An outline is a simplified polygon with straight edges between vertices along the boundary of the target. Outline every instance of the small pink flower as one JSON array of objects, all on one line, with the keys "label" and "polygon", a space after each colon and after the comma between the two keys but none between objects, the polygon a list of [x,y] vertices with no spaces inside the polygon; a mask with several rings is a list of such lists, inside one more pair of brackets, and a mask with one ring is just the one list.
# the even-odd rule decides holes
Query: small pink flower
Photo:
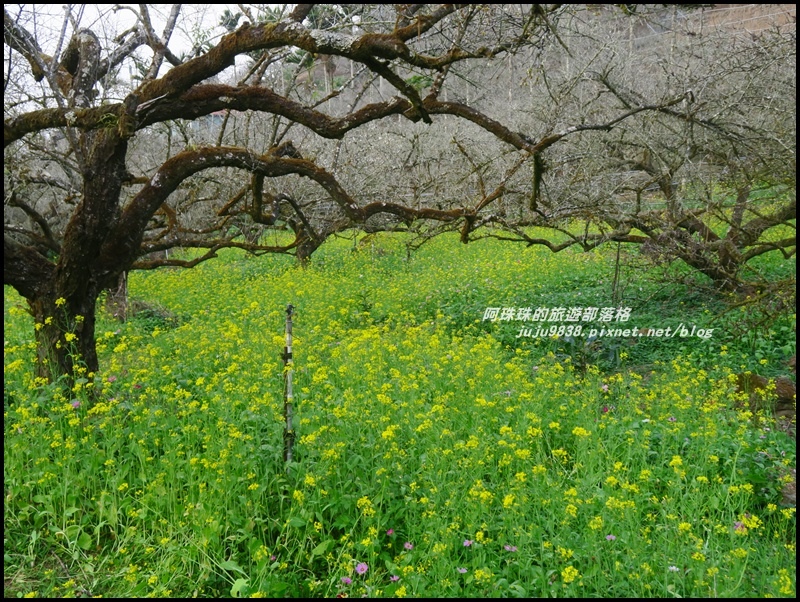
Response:
[{"label": "small pink flower", "polygon": [[463,546],[465,547],[469,547],[473,544],[473,540],[468,540],[468,539],[463,541]]},{"label": "small pink flower", "polygon": [[405,542],[403,547],[407,550],[412,550],[414,546],[413,545],[411,542]]},{"label": "small pink flower", "polygon": [[612,541],[616,540],[616,536],[612,534],[610,534],[606,536],[606,540],[611,541]]},{"label": "small pink flower", "polygon": [[369,568],[367,563],[358,563],[355,569],[356,571],[359,575],[363,575],[367,572]]},{"label": "small pink flower", "polygon": [[456,569],[458,570],[457,571],[462,574],[466,573],[469,571],[465,568],[460,567]]},{"label": "small pink flower", "polygon": [[396,575],[392,575],[390,578],[390,581],[394,582],[399,581],[400,577]]},{"label": "small pink flower", "polygon": [[607,384],[603,384],[601,387],[602,391],[605,393],[607,393],[609,391],[609,387]]},{"label": "small pink flower", "polygon": [[386,532],[386,533],[388,536],[392,536],[394,534],[394,530],[392,529],[388,529]]},{"label": "small pink flower", "polygon": [[346,585],[350,585],[352,582],[352,581],[349,577],[345,576],[341,578],[342,583]]},{"label": "small pink flower", "polygon": [[506,544],[504,547],[505,550],[511,552],[516,552],[518,547],[510,545]]},{"label": "small pink flower", "polygon": [[75,400],[71,402],[71,406],[75,409],[77,409],[81,406],[80,401],[76,400]]},{"label": "small pink flower", "polygon": [[117,380],[117,376],[113,375],[112,375],[107,378],[107,380],[110,384],[111,383],[115,382]]}]

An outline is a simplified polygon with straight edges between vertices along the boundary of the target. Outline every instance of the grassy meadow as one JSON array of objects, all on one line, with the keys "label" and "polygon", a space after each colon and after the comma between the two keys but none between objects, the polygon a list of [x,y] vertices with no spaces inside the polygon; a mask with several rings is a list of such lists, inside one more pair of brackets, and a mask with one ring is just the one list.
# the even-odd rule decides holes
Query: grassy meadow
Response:
[{"label": "grassy meadow", "polygon": [[[360,241],[338,238],[321,248],[305,271],[285,256],[250,257],[231,252],[191,270],[170,269],[130,275],[130,295],[148,306],[123,325],[103,314],[97,326],[102,373],[83,374],[70,394],[33,379],[33,323],[21,298],[6,286],[4,297],[4,589],[6,597],[281,597],[479,597],[795,597],[796,514],[780,503],[788,466],[795,466],[796,442],[763,415],[753,415],[735,388],[735,374],[747,370],[768,376],[789,373],[784,362],[796,351],[795,314],[773,318],[746,307],[730,310],[687,272],[664,273],[645,267],[635,250],[622,249],[620,269],[615,269],[616,246],[592,253],[552,253],[488,240],[464,246],[451,237],[439,237],[409,256],[401,238],[387,234]],[[588,338],[586,331],[602,322],[579,321],[584,331],[537,338],[517,335],[533,321],[484,319],[486,308],[630,308],[630,318],[608,322],[612,327],[703,330],[708,336]],[[284,324],[286,304],[294,304],[295,461],[286,467],[282,461]],[[795,273],[795,262],[763,258],[762,267],[777,279]]]}]

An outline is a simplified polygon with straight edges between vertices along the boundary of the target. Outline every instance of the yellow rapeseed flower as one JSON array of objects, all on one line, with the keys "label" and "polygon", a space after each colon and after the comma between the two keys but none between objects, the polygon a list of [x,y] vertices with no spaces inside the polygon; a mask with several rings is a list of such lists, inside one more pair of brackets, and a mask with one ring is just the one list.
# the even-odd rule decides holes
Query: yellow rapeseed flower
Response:
[{"label": "yellow rapeseed flower", "polygon": [[580,576],[580,572],[571,565],[566,567],[561,571],[561,575],[565,585],[571,583]]},{"label": "yellow rapeseed flower", "polygon": [[787,569],[783,568],[778,571],[779,592],[783,595],[788,596],[794,596],[794,589],[792,586],[792,581],[790,577]]}]

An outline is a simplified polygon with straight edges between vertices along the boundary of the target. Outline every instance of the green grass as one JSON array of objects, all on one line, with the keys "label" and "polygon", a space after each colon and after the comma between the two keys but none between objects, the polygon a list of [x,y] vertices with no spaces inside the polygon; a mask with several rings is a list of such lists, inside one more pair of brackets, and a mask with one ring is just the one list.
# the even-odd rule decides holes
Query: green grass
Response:
[{"label": "green grass", "polygon": [[[5,288],[4,570],[6,596],[360,596],[794,596],[796,512],[778,505],[787,467],[795,464],[796,442],[743,409],[731,376],[742,369],[779,374],[795,347],[794,315],[781,315],[744,339],[733,327],[754,319],[744,309],[719,317],[724,305],[696,284],[659,283],[655,272],[646,273],[630,250],[614,291],[614,251],[552,253],[486,241],[466,247],[442,236],[408,258],[401,238],[384,235],[353,251],[353,240],[335,239],[319,250],[310,269],[297,269],[288,257],[248,258],[232,252],[196,268],[132,274],[131,295],[160,309],[119,324],[103,317],[98,328],[102,374],[86,375],[69,397],[32,377],[32,323],[15,293]],[[631,307],[630,327],[674,328],[681,324],[714,329],[711,338],[517,338],[522,322],[483,320],[485,308]],[[282,462],[283,329],[287,302],[295,306],[296,461],[287,473]],[[763,265],[777,278],[794,271],[794,260]],[[85,389],[98,388],[104,401],[90,405]]]}]

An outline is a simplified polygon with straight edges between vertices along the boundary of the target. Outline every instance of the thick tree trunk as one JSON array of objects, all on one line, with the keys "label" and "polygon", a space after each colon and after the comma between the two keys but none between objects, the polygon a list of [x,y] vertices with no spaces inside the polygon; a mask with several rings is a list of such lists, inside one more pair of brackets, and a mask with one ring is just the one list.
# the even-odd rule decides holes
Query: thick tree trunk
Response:
[{"label": "thick tree trunk", "polygon": [[118,206],[125,170],[126,140],[122,139],[115,130],[101,130],[80,135],[84,155],[82,199],[66,229],[58,261],[48,278],[40,282],[25,295],[36,322],[36,336],[38,360],[37,374],[51,382],[64,376],[71,387],[78,377],[99,370],[95,338],[96,302],[102,288],[117,285],[119,276],[130,266],[131,256],[107,257],[102,253],[102,246],[118,214]]},{"label": "thick tree trunk", "polygon": [[97,296],[96,292],[91,292],[81,298],[66,299],[50,293],[28,302],[35,321],[37,352],[37,375],[48,381],[53,381],[63,376],[71,387],[76,379],[89,373],[97,372],[99,367],[96,349],[95,333],[96,317],[95,309]]},{"label": "thick tree trunk", "polygon": [[108,288],[105,306],[108,313],[121,322],[126,322],[128,315],[128,297],[127,276],[127,272],[123,272],[119,275],[117,286]]},{"label": "thick tree trunk", "polygon": [[718,261],[715,262],[699,254],[692,255],[686,254],[680,255],[683,261],[708,277],[713,283],[716,289],[721,292],[730,293],[736,292],[742,287],[742,283],[737,279],[736,274],[738,271],[737,266],[729,259],[723,257],[717,256]]},{"label": "thick tree trunk", "polygon": [[299,244],[296,251],[296,256],[299,264],[304,268],[308,266],[311,256],[321,244],[315,240],[308,238]]}]

